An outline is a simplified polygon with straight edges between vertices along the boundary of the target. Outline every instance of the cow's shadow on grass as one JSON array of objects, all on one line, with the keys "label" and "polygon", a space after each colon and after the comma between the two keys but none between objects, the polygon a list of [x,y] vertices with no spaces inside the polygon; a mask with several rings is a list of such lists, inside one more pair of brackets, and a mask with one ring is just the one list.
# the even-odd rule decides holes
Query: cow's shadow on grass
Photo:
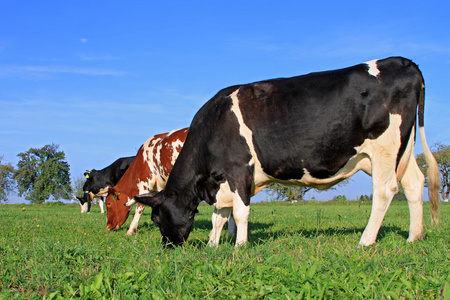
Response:
[{"label": "cow's shadow on grass", "polygon": [[[315,229],[285,230],[287,231],[281,230],[271,231],[270,229],[273,225],[273,223],[258,223],[253,222],[249,224],[248,243],[251,245],[259,245],[267,241],[281,239],[292,236],[300,236],[309,239],[317,238],[319,236],[325,236],[327,237],[343,235],[358,235],[358,240],[354,242],[357,243],[365,228],[363,227],[358,227],[338,228],[334,227]],[[408,232],[397,226],[388,224],[381,227],[377,237],[377,241],[383,240],[388,236],[393,234],[401,236],[406,240],[408,237]],[[212,229],[211,222],[201,221],[194,224],[194,228],[204,230],[209,233]],[[221,243],[227,243],[234,244],[235,239],[228,238],[228,228],[225,226],[222,232]],[[198,240],[190,240],[190,244],[201,247],[202,245],[206,245],[208,241],[208,235],[204,239]]]},{"label": "cow's shadow on grass", "polygon": [[[254,229],[253,226],[249,226],[249,241],[253,244],[257,244],[270,239],[277,239],[282,238],[288,236],[301,236],[305,238],[315,238],[319,236],[325,236],[327,237],[343,235],[352,235],[357,234],[360,238],[365,228],[363,227],[352,227],[344,228],[342,227],[338,228],[334,227],[315,229],[302,229],[294,231],[291,230],[287,231],[280,230],[272,232],[259,229]],[[406,239],[408,236],[408,232],[404,231],[400,227],[391,225],[381,226],[377,239],[378,240],[382,240],[388,235],[394,234],[402,236]]]},{"label": "cow's shadow on grass", "polygon": [[[141,230],[145,232],[146,231],[154,230],[158,228],[157,227],[152,221],[148,222],[144,221],[146,222],[140,222],[137,229],[139,231]],[[120,226],[120,228],[113,232],[127,232],[127,231],[129,228],[130,224],[126,223],[124,225]]]},{"label": "cow's shadow on grass", "polygon": [[[312,229],[288,230],[277,230],[273,231],[270,229],[275,223],[267,223],[251,222],[249,225],[249,239],[248,243],[251,245],[257,245],[265,242],[265,241],[281,239],[286,237],[295,236],[299,236],[310,239],[320,236],[324,236],[328,237],[342,235],[358,235],[358,241],[365,228],[363,227],[350,227],[346,228],[342,227],[337,228],[335,227]],[[205,232],[205,236],[200,239],[192,239],[191,236],[188,240],[191,245],[195,247],[202,247],[207,245],[209,239],[208,235],[212,228],[211,221],[203,220],[197,221],[196,219],[193,226],[193,231],[201,230]],[[389,224],[385,225],[382,225],[378,234],[377,241],[383,240],[383,239],[392,234],[401,236],[406,240],[408,236],[408,232],[397,226]],[[157,226],[152,222],[145,221],[139,224],[138,230],[142,232],[143,231],[158,230]],[[223,229],[220,243],[227,243],[234,244],[235,240],[234,238],[228,238],[228,229],[226,224]],[[120,230],[127,230],[127,227],[122,226]]]},{"label": "cow's shadow on grass", "polygon": [[159,228],[151,221],[149,222],[145,221],[141,223],[139,223],[138,228],[138,230],[146,230],[144,231],[152,230],[156,230]]}]

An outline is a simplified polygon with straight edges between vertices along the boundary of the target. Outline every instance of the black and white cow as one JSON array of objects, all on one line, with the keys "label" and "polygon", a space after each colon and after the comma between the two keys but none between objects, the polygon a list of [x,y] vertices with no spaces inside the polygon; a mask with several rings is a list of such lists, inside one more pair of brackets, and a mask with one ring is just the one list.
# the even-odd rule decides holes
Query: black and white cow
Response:
[{"label": "black and white cow", "polygon": [[99,202],[101,213],[104,213],[103,206],[103,202],[102,197],[105,197],[107,194],[107,190],[108,186],[115,186],[132,162],[135,156],[130,157],[120,158],[107,167],[99,171],[95,170],[90,170],[84,173],[86,181],[83,187],[84,194],[83,197],[76,197],[80,202],[82,208],[81,212],[90,212],[91,201],[93,201],[94,197],[100,197]]},{"label": "black and white cow", "polygon": [[272,182],[309,186],[320,189],[326,189],[362,170],[373,177],[373,200],[371,216],[359,242],[362,246],[374,243],[388,207],[401,182],[408,200],[410,215],[410,230],[408,242],[423,238],[423,196],[424,178],[415,160],[414,152],[416,121],[418,115],[419,131],[429,170],[429,186],[432,220],[438,222],[439,180],[437,165],[426,143],[424,127],[424,81],[418,66],[408,59],[397,57],[384,59],[372,61],[343,69],[309,74],[291,78],[283,78],[230,87],[222,90],[204,105],[194,117],[185,143],[163,191],[135,197],[135,201],[152,206],[152,219],[159,227],[166,245],[181,245],[189,236],[198,204],[203,200],[215,206],[212,222],[214,231],[210,236],[210,245],[218,245],[222,228],[232,209],[237,228],[236,247],[247,242],[247,233],[250,197]]}]

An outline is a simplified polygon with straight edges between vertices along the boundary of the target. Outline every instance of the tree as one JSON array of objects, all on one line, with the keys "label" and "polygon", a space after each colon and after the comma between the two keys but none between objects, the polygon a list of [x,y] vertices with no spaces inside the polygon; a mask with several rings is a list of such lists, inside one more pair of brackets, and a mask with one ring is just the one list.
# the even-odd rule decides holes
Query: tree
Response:
[{"label": "tree", "polygon": [[14,173],[14,168],[11,163],[4,163],[3,160],[4,156],[0,156],[0,202],[3,201],[7,202],[7,198],[10,192],[14,190],[14,181],[13,177]]},{"label": "tree", "polygon": [[[438,164],[440,172],[441,186],[441,194],[443,199],[448,201],[449,197],[450,189],[450,146],[437,142],[430,148],[433,150],[432,152]],[[422,154],[417,155],[417,162],[421,170],[425,176],[426,181],[425,184],[427,187],[428,181],[427,170],[427,166],[423,152]]]},{"label": "tree", "polygon": [[72,189],[75,197],[83,197],[84,194],[83,187],[86,181],[86,179],[84,175],[80,175],[74,179],[73,185]]},{"label": "tree", "polygon": [[[310,191],[313,187],[299,186],[288,186],[276,183],[272,183],[267,186],[269,196],[272,196],[274,201],[299,201],[303,200],[305,194]],[[335,186],[330,188],[332,190],[338,187],[342,187],[348,184],[350,179],[347,179],[342,181]]]},{"label": "tree", "polygon": [[276,183],[272,183],[267,186],[267,187],[269,195],[273,197],[272,199],[275,201],[295,201],[302,200],[304,196],[308,191],[312,189],[311,187],[295,186],[287,186]]},{"label": "tree", "polygon": [[62,151],[57,151],[60,145],[50,144],[38,149],[36,148],[31,148],[26,152],[16,155],[21,158],[17,165],[17,169],[14,173],[14,177],[17,181],[19,196],[25,195],[25,199],[35,203],[44,203],[51,195],[55,200],[64,199],[69,199],[72,192],[70,181],[70,166],[65,160],[65,153]]},{"label": "tree", "polygon": [[407,201],[407,198],[404,191],[404,190],[400,183],[398,186],[399,186],[399,190],[398,191],[394,196],[392,200],[393,201]]},{"label": "tree", "polygon": [[374,201],[373,200],[373,194],[369,194],[371,195],[361,195],[358,200],[362,202]]},{"label": "tree", "polygon": [[[278,201],[300,201],[304,199],[305,194],[315,188],[304,186],[294,186],[284,185],[277,183],[270,183],[267,187],[270,196],[275,197],[271,200]],[[345,179],[332,187],[328,190],[334,190],[338,187],[344,187],[349,183],[351,179]],[[320,192],[323,190],[318,190],[316,191]]]}]

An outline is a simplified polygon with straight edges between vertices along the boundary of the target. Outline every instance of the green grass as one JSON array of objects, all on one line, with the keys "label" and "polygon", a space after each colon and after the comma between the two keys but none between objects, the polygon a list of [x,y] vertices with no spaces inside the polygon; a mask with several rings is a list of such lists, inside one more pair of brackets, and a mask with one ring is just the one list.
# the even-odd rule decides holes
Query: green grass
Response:
[{"label": "green grass", "polygon": [[430,226],[429,203],[425,204],[425,223],[426,240],[405,245],[408,233],[409,215],[406,203],[392,203],[381,228],[377,245],[358,249],[357,244],[370,214],[370,203],[347,203],[288,204],[284,203],[258,203],[251,206],[248,246],[236,250],[232,241],[226,241],[226,231],[218,250],[206,247],[211,226],[212,207],[201,205],[189,241],[184,247],[168,250],[161,248],[159,231],[150,220],[150,208],[145,211],[137,234],[131,238],[125,235],[130,219],[119,232],[106,231],[106,216],[99,213],[98,207],[94,206],[92,214],[81,214],[78,205],[0,205],[0,299],[306,299],[450,299],[450,206],[444,202],[441,208],[441,227],[437,229]]}]

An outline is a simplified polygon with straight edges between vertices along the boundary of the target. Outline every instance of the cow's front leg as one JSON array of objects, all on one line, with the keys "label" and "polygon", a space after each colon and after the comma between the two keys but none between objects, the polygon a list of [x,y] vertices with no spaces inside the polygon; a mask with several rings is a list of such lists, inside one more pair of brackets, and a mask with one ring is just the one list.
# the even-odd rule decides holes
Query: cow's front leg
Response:
[{"label": "cow's front leg", "polygon": [[212,217],[212,230],[209,235],[209,239],[208,246],[212,247],[216,247],[219,245],[221,232],[225,223],[226,223],[231,213],[232,209],[231,207],[227,207],[219,209],[215,208]]},{"label": "cow's front leg", "polygon": [[126,235],[131,236],[137,231],[138,224],[141,216],[145,208],[145,205],[143,204],[138,203],[136,206],[135,213],[134,217],[126,234]]},{"label": "cow's front leg", "polygon": [[102,214],[104,214],[104,204],[103,197],[100,197],[98,201],[100,209]]}]

